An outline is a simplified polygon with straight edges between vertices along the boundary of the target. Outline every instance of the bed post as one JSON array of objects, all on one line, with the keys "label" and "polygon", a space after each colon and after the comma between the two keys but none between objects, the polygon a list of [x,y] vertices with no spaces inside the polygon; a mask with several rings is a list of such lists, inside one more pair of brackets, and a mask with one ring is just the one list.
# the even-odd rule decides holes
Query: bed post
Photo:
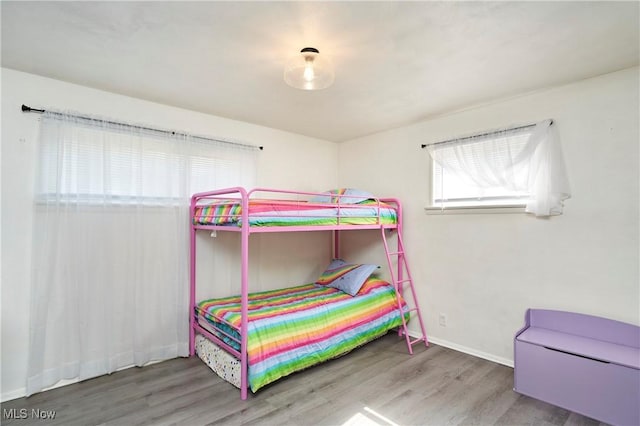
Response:
[{"label": "bed post", "polygon": [[248,266],[249,260],[249,238],[250,232],[249,217],[248,213],[249,209],[248,195],[244,188],[240,188],[242,199],[241,246],[241,380],[240,387],[242,400],[246,400],[248,392],[248,358],[247,354],[248,332],[248,280],[249,270]]},{"label": "bed post", "polygon": [[332,258],[336,259],[341,257],[340,256],[340,231],[334,229],[333,234],[333,254]]},{"label": "bed post", "polygon": [[[397,250],[399,253],[402,249],[402,245],[401,240],[403,233],[403,214],[401,202],[397,201],[396,203],[397,211],[397,221],[396,238]],[[404,268],[401,261],[398,258],[397,267],[397,273],[398,281],[401,282],[404,280],[403,273]],[[404,297],[403,290],[403,286],[399,286],[399,292],[402,297]],[[402,255],[404,258],[404,253]]]},{"label": "bed post", "polygon": [[190,285],[189,308],[188,315],[189,313],[189,356],[195,356],[195,327],[194,320],[195,322],[194,314],[196,294],[196,239],[195,230],[193,222],[196,199],[192,196],[190,206],[190,265]]}]

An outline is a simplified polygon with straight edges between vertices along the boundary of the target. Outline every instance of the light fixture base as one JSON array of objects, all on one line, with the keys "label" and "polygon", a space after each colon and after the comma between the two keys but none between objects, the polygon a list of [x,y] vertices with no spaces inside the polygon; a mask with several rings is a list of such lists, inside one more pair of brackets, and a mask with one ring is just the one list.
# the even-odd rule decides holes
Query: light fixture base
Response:
[{"label": "light fixture base", "polygon": [[320,90],[331,86],[334,80],[334,74],[332,65],[324,56],[320,56],[319,49],[312,47],[306,47],[301,50],[299,54],[289,60],[285,68],[284,75],[285,82],[292,87],[304,90]]}]

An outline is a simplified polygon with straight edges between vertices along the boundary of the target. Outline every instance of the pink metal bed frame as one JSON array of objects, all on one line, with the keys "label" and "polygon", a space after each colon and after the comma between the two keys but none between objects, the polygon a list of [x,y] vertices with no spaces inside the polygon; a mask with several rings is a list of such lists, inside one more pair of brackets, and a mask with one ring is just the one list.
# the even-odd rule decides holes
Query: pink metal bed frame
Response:
[{"label": "pink metal bed frame", "polygon": [[[352,198],[352,195],[330,195],[337,198],[338,203],[310,203],[306,200],[313,196],[326,196],[326,193],[308,192],[258,188],[248,191],[241,187],[229,188],[194,194],[191,199],[190,210],[191,225],[190,234],[190,300],[189,304],[190,332],[189,345],[191,357],[195,354],[195,332],[201,333],[240,360],[241,366],[240,396],[243,401],[247,398],[248,391],[247,333],[241,332],[248,329],[249,261],[249,235],[256,233],[326,231],[333,231],[333,258],[339,257],[340,241],[339,231],[350,230],[379,229],[381,233],[392,282],[398,297],[398,310],[402,309],[400,299],[407,284],[412,293],[414,305],[408,312],[416,312],[422,335],[414,340],[409,337],[405,315],[400,315],[402,319],[402,327],[398,329],[398,334],[405,337],[409,353],[413,354],[412,345],[422,341],[428,347],[428,341],[418,304],[413,283],[406,259],[402,239],[402,205],[396,198],[386,198],[374,199],[378,203],[366,206],[377,210],[376,223],[366,224],[341,224],[341,219],[354,218],[341,213],[360,206],[341,202],[341,198]],[[229,322],[225,324],[237,330],[241,341],[222,330],[215,331],[239,344],[239,351],[199,324],[195,317],[196,299],[196,230],[240,232],[241,238],[241,324],[239,330]],[[306,206],[315,206],[323,208],[333,208],[337,209],[336,224],[326,225],[249,226],[240,225],[249,223],[249,201],[255,193],[270,194],[276,200],[299,201]],[[236,199],[241,205],[241,214],[232,216],[240,220],[240,224],[232,225],[195,224],[193,220],[196,207],[221,199]],[[396,207],[397,223],[382,223],[381,218],[382,203]],[[391,253],[385,230],[397,230],[397,251]],[[304,217],[306,213],[300,212],[295,217]],[[396,268],[393,261],[393,256],[397,257]],[[315,216],[310,212],[309,217]]]}]

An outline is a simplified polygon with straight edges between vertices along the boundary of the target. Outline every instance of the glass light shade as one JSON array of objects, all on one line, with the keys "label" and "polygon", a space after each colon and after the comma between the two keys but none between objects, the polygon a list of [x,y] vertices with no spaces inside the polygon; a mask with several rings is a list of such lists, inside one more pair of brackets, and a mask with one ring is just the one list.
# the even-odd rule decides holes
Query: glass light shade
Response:
[{"label": "glass light shade", "polygon": [[334,72],[331,64],[327,59],[320,55],[317,49],[308,47],[301,50],[298,55],[290,59],[285,68],[284,75],[285,82],[292,87],[304,90],[320,90],[328,87],[334,82]]}]

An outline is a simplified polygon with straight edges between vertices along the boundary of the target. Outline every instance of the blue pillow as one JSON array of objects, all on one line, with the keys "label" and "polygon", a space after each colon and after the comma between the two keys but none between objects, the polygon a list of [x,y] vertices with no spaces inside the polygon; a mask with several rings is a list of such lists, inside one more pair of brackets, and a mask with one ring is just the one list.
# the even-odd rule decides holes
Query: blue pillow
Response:
[{"label": "blue pillow", "polygon": [[367,264],[347,264],[343,262],[339,269],[347,271],[338,276],[330,282],[329,281],[328,286],[338,289],[352,296],[356,296],[361,288],[370,276],[378,267],[377,265]]},{"label": "blue pillow", "polygon": [[[352,188],[339,188],[324,192],[323,194],[312,197],[308,202],[315,203],[331,203],[352,204],[356,204],[371,198],[375,198],[374,195],[366,191]],[[342,195],[342,197],[338,197],[337,195]]]}]

